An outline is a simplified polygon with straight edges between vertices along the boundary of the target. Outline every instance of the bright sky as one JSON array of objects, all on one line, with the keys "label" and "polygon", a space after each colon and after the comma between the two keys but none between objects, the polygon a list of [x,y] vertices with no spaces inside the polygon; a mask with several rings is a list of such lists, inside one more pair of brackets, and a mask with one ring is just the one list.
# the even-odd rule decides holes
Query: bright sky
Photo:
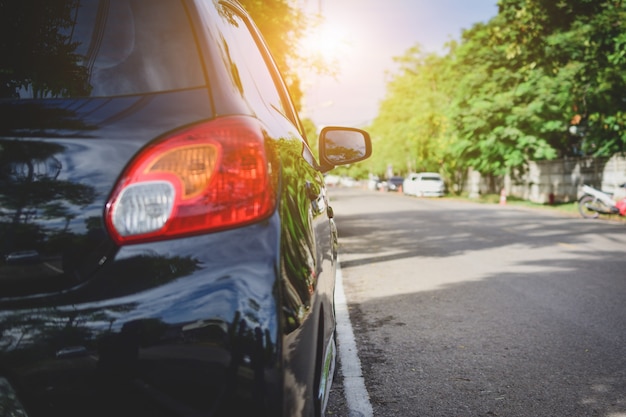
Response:
[{"label": "bright sky", "polygon": [[379,105],[384,97],[389,73],[395,69],[393,57],[402,56],[412,46],[420,44],[424,51],[445,53],[444,44],[452,39],[459,39],[463,29],[468,29],[475,23],[488,21],[497,14],[497,0],[300,0],[304,8],[312,14],[321,12],[325,23],[320,29],[316,38],[320,54],[329,54],[331,58],[340,60],[336,77],[320,76],[305,79],[303,87],[305,91],[303,117],[311,118],[318,127],[333,125],[364,127],[376,117]]}]

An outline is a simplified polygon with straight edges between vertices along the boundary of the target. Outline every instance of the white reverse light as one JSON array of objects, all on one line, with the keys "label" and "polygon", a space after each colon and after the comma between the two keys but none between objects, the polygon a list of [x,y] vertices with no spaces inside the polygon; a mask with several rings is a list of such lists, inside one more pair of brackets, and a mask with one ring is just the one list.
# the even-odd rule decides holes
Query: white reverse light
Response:
[{"label": "white reverse light", "polygon": [[149,233],[160,230],[165,224],[171,215],[175,197],[175,190],[172,184],[164,181],[155,181],[133,184],[124,189],[115,205],[112,218],[114,227],[121,236],[126,236]]}]

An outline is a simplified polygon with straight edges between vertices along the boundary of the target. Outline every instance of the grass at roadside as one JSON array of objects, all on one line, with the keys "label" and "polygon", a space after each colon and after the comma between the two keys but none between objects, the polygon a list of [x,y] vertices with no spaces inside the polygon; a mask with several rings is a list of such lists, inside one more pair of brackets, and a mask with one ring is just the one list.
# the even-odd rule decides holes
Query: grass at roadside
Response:
[{"label": "grass at roadside", "polygon": [[[565,215],[577,217],[581,217],[578,211],[578,201],[567,203],[543,204],[535,203],[525,200],[513,197],[507,197],[506,204],[524,207],[549,210],[557,211]],[[466,196],[458,197],[466,200],[488,204],[500,204],[500,194],[485,194],[487,195],[482,195],[477,198],[470,198]],[[626,223],[626,217],[622,217],[618,215],[601,215],[598,219],[617,221],[622,223]]]}]

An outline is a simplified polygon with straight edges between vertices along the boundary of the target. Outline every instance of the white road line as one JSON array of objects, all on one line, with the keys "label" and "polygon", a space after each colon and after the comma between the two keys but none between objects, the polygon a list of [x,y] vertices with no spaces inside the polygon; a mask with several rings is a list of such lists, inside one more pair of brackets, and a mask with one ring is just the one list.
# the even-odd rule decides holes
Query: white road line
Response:
[{"label": "white road line", "polygon": [[335,293],[335,303],[337,326],[337,338],[339,355],[343,379],[344,391],[348,408],[350,417],[373,417],[373,411],[365,385],[353,331],[351,324],[345,295],[343,285],[343,279],[339,261],[337,264],[337,275]]}]

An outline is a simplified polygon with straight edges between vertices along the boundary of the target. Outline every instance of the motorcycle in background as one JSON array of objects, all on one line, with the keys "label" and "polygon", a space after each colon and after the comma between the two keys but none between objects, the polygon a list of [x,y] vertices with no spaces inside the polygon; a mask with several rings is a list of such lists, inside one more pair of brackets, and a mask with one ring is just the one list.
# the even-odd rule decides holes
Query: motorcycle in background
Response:
[{"label": "motorcycle in background", "polygon": [[[579,212],[583,218],[590,218],[595,219],[601,214],[626,216],[626,197],[625,197],[616,202],[613,198],[613,193],[604,192],[587,185],[583,185],[582,190],[584,193],[578,202],[578,208]],[[626,189],[626,183],[619,186]]]}]

